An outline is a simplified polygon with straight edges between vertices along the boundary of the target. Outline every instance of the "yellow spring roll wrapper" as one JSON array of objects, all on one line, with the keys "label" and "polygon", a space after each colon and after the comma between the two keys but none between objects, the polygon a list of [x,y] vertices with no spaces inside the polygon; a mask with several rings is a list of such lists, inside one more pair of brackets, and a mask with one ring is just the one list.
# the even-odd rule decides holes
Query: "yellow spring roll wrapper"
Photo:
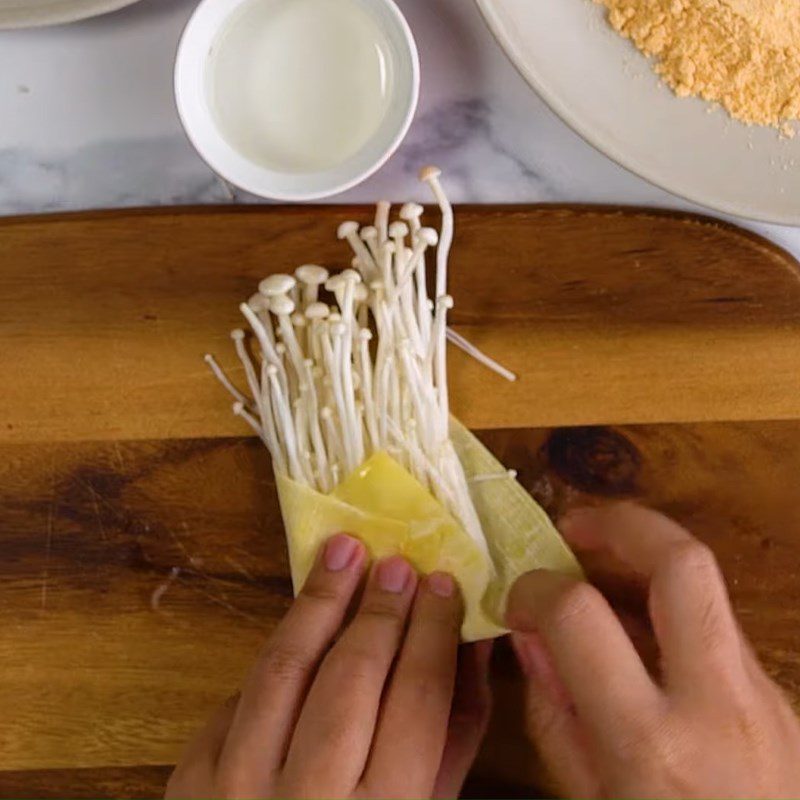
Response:
[{"label": "yellow spring roll wrapper", "polygon": [[446,509],[416,478],[385,452],[376,453],[326,496],[283,475],[277,475],[277,487],[287,536],[294,591],[300,591],[322,543],[334,533],[347,532],[363,541],[373,559],[401,553],[422,575],[441,570],[455,576],[465,600],[465,617],[461,633],[464,642],[496,637],[504,633],[503,620],[508,593],[516,578],[529,570],[543,568],[583,577],[580,565],[544,511],[481,442],[454,418],[451,422],[451,437],[468,479],[480,475],[501,475],[494,479],[470,484],[470,491],[488,543],[491,559]]}]

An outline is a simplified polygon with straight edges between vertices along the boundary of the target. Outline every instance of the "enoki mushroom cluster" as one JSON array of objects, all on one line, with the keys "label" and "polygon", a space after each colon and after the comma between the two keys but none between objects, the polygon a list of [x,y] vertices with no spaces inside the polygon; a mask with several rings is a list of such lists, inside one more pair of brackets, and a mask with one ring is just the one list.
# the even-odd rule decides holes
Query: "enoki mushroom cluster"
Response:
[{"label": "enoki mushroom cluster", "polygon": [[[261,281],[258,292],[239,307],[255,336],[257,351],[252,358],[242,328],[231,333],[252,397],[247,397],[233,385],[210,354],[205,357],[215,374],[236,398],[233,410],[251,426],[270,451],[275,471],[325,494],[374,454],[383,451],[392,456],[444,505],[488,556],[487,545],[463,469],[449,436],[450,414],[447,379],[447,344],[448,338],[511,381],[515,376],[491,360],[446,326],[453,299],[447,292],[449,253],[453,237],[453,212],[440,183],[440,169],[428,166],[419,177],[429,185],[442,213],[441,231],[422,225],[423,207],[412,202],[400,207],[398,220],[390,221],[390,203],[378,203],[373,225],[361,227],[354,221],[342,222],[337,235],[353,248],[352,267],[331,275],[324,267],[310,264],[299,267],[293,275],[275,273]],[[435,248],[435,294],[428,294],[427,258]]]},{"label": "enoki mushroom cluster", "polygon": [[440,170],[430,167],[421,172],[442,212],[440,231],[422,225],[423,207],[412,203],[402,206],[393,221],[389,203],[379,202],[373,224],[362,227],[350,220],[339,225],[338,236],[352,247],[351,267],[335,273],[309,263],[288,274],[271,274],[240,309],[254,336],[236,329],[231,334],[250,392],[237,389],[212,356],[205,357],[217,377],[235,398],[234,411],[254,429],[272,455],[295,593],[303,586],[322,543],[332,534],[344,530],[361,539],[373,560],[400,553],[423,575],[442,570],[456,577],[466,605],[461,637],[470,642],[502,634],[506,596],[517,577],[530,569],[545,568],[579,576],[581,568],[542,509],[482,443],[450,414],[447,378],[447,344],[451,341],[509,380],[516,378],[449,328],[448,259],[454,231],[453,211],[440,185]]}]

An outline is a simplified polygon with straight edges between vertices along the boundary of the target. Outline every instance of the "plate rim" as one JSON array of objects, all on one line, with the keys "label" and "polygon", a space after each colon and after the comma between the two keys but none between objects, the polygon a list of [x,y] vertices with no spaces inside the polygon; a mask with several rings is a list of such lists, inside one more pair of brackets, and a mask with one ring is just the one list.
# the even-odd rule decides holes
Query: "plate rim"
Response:
[{"label": "plate rim", "polygon": [[49,9],[45,6],[28,12],[24,9],[20,9],[9,11],[0,10],[0,30],[13,30],[62,24],[86,19],[119,10],[140,0],[73,0],[73,4],[63,3],[65,10],[61,11]]},{"label": "plate rim", "polygon": [[517,71],[556,115],[593,148],[629,172],[674,195],[696,205],[745,220],[800,228],[800,209],[794,214],[787,215],[764,212],[754,207],[704,197],[671,182],[668,176],[639,165],[634,157],[628,156],[611,141],[595,134],[589,125],[584,125],[557,93],[550,90],[538,71],[533,68],[506,34],[495,6],[498,0],[474,0],[483,19],[498,44]]}]

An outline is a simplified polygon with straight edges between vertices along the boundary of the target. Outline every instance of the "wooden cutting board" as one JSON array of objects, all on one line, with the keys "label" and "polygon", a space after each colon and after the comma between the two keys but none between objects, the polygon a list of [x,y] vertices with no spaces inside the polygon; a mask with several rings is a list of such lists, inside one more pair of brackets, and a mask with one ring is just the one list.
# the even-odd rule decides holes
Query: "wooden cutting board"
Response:
[{"label": "wooden cutting board", "polygon": [[[228,399],[207,372],[201,357],[208,349],[233,368],[228,330],[239,323],[236,308],[264,275],[309,261],[344,266],[350,257],[333,232],[344,218],[368,219],[368,209],[258,207],[88,214],[0,220],[0,548],[3,582],[0,598],[0,796],[157,796],[182,744],[213,706],[231,693],[265,637],[290,603],[288,571],[270,467],[265,452],[230,415]],[[459,208],[452,274],[456,328],[521,375],[510,385],[454,352],[451,379],[455,410],[497,452],[553,515],[584,497],[636,497],[675,515],[711,544],[721,560],[740,616],[770,672],[800,701],[800,659],[796,651],[800,618],[800,516],[795,498],[800,462],[800,281],[797,263],[783,251],[752,235],[704,218],[640,210],[551,206]],[[522,793],[532,780],[531,755],[520,738],[508,739],[518,722],[507,715],[516,686],[512,663],[501,650],[496,665],[501,710],[472,782],[472,793]]]}]

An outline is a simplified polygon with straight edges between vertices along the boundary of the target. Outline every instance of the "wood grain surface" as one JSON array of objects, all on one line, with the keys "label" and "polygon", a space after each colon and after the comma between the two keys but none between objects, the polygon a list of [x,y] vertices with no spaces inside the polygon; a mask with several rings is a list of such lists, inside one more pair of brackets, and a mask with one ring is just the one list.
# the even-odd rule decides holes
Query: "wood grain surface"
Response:
[{"label": "wood grain surface", "polygon": [[[0,222],[0,368],[0,553],[3,562],[0,613],[0,797],[157,797],[183,742],[214,706],[235,690],[246,667],[290,601],[288,567],[267,453],[227,417],[228,402],[204,370],[200,356],[210,346],[229,364],[226,330],[236,323],[235,307],[260,275],[311,260],[342,263],[330,231],[341,218],[366,218],[362,209],[258,209],[235,213],[223,211],[125,213]],[[740,618],[769,670],[797,703],[800,698],[800,661],[796,647],[800,617],[800,523],[794,483],[800,467],[800,418],[797,267],[787,255],[754,237],[698,218],[594,208],[460,209],[454,280],[459,328],[520,371],[523,379],[513,387],[456,357],[452,382],[461,413],[484,438],[552,514],[585,500],[636,497],[676,516],[711,545],[721,560]],[[499,701],[495,722],[467,794],[523,794],[537,779],[534,760],[519,732],[514,664],[501,647],[494,664]]]},{"label": "wood grain surface", "polygon": [[[454,409],[469,426],[480,428],[601,423],[793,418],[800,415],[799,281],[797,263],[786,253],[756,237],[709,219],[656,212],[564,207],[500,208],[461,208],[451,274],[455,326],[522,377],[516,385],[493,379],[483,368],[455,352],[451,361]],[[328,265],[349,265],[350,250],[335,238],[336,224],[349,217],[368,219],[363,208],[263,208],[126,212],[0,221],[1,256],[0,373],[5,379],[0,406],[7,441],[61,441],[181,438],[239,434],[239,422],[231,417],[223,392],[210,391],[202,354],[210,349],[230,366],[235,363],[227,332],[241,323],[237,308],[264,275],[313,260]]]}]

